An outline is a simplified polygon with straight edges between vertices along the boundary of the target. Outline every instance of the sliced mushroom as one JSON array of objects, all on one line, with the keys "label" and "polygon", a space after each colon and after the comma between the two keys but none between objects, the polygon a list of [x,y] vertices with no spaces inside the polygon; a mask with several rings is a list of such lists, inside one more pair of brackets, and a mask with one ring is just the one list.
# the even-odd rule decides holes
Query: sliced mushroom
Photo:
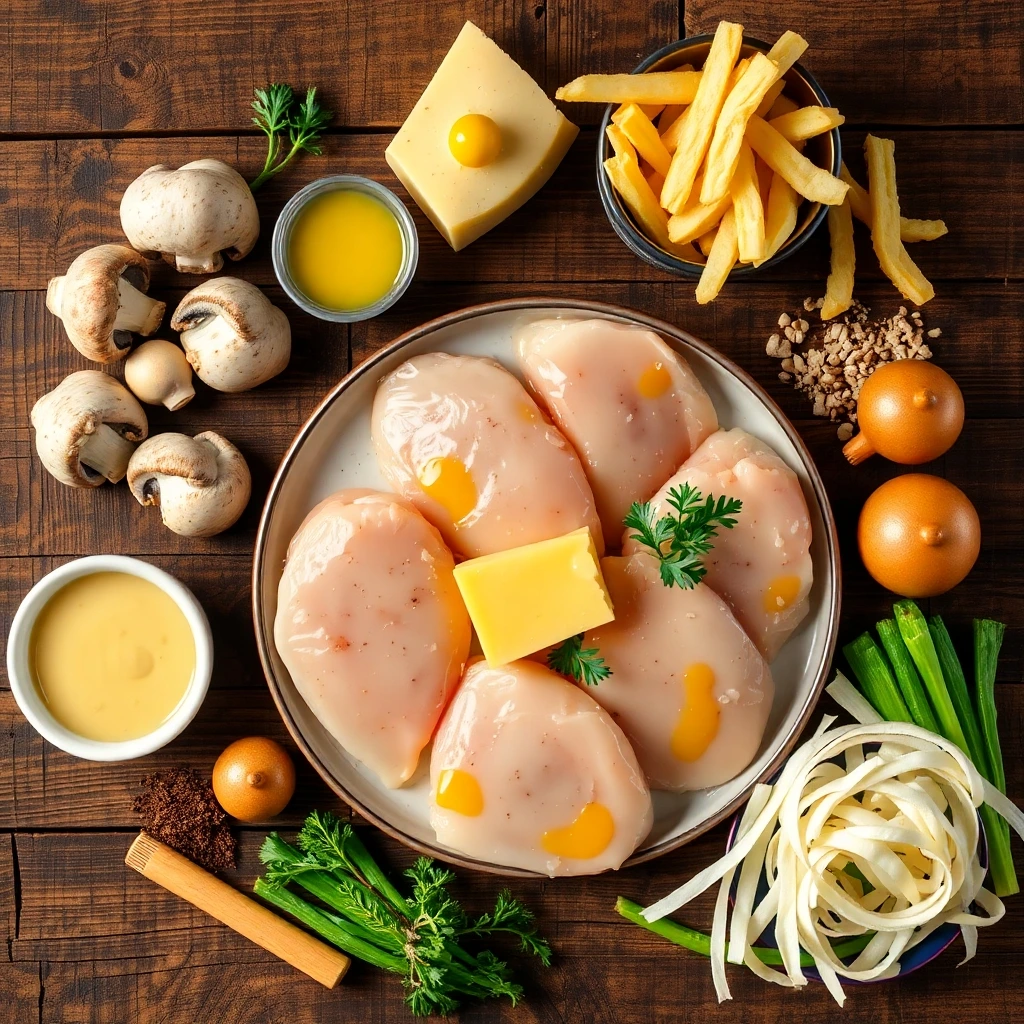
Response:
[{"label": "sliced mushroom", "polygon": [[209,537],[226,530],[238,520],[247,505],[251,491],[251,476],[244,458],[237,448],[214,431],[206,431],[191,438],[181,433],[167,433],[156,435],[137,448],[128,466],[128,484],[139,504],[159,506],[163,524],[177,534],[192,537]]},{"label": "sliced mushroom", "polygon": [[192,382],[192,370],[182,349],[171,342],[160,339],[153,339],[138,346],[126,360],[124,368],[126,382],[133,393],[143,402],[154,405],[162,404],[171,411],[179,410],[192,399],[195,393]]},{"label": "sliced mushroom", "polygon": [[31,412],[31,421],[36,433],[36,449],[44,466],[60,483],[76,487],[97,487],[106,480],[116,483],[124,477],[136,444],[148,436],[148,422],[141,405],[118,380],[100,371],[84,370],[68,375],[57,388],[38,399]]},{"label": "sliced mushroom", "polygon": [[118,244],[105,244],[86,250],[71,263],[65,275],[52,278],[47,286],[46,307],[62,321],[71,343],[89,359],[102,363],[109,363],[124,358],[132,344],[132,334],[148,336],[157,330],[165,312],[165,303],[146,296],[150,275],[146,259],[133,249]]},{"label": "sliced mushroom", "polygon": [[216,390],[227,392],[242,392],[265,382],[285,369],[290,359],[291,335],[289,322],[283,311],[273,305],[256,286],[240,279],[224,277],[215,279],[197,287],[185,295],[172,316],[171,328],[180,332],[180,339],[188,360],[201,380]]},{"label": "sliced mushroom", "polygon": [[244,178],[227,164],[215,159],[200,159],[173,169],[163,164],[150,167],[131,183],[121,199],[120,210],[122,228],[131,244],[141,252],[154,258],[158,255],[182,272],[200,274],[218,272],[223,266],[223,254],[238,261],[251,251],[259,235],[259,217],[253,196]]}]

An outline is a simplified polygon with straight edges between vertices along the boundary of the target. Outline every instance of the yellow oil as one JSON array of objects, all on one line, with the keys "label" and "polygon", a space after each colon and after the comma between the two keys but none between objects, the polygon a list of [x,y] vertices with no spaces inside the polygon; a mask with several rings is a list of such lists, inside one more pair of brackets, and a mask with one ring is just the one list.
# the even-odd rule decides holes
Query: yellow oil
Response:
[{"label": "yellow oil", "polygon": [[337,189],[314,197],[300,212],[291,231],[288,254],[290,273],[299,290],[316,304],[331,310],[348,311],[362,309],[374,304],[389,292],[400,272],[403,256],[403,242],[398,222],[393,213],[378,199],[363,192],[349,189]]},{"label": "yellow oil", "polygon": [[196,662],[195,643],[187,620],[172,598],[152,582],[126,573],[106,572],[79,577],[60,589],[45,605],[37,618],[30,640],[30,659],[35,682],[53,717],[72,732],[89,739],[110,742],[134,739],[150,734],[170,716],[183,698],[192,678]]},{"label": "yellow oil", "polygon": [[461,521],[476,507],[478,496],[476,487],[470,472],[460,459],[450,456],[430,458],[423,466],[418,475],[419,484],[426,494],[441,505],[451,517],[454,523]]},{"label": "yellow oil", "polygon": [[566,826],[546,831],[542,837],[542,845],[545,851],[559,857],[574,859],[589,859],[599,856],[611,842],[615,833],[614,819],[606,806],[597,802],[587,803],[573,822]]},{"label": "yellow oil", "polygon": [[478,781],[472,774],[460,769],[445,769],[439,776],[436,795],[437,806],[467,816],[480,816],[484,807],[484,797]]},{"label": "yellow oil", "polygon": [[676,758],[687,763],[695,762],[703,755],[718,733],[720,714],[720,707],[713,693],[715,675],[711,667],[704,663],[694,663],[688,667],[683,676],[684,690],[684,700],[682,709],[671,738],[671,747]]},{"label": "yellow oil", "polygon": [[660,397],[668,391],[672,383],[671,373],[662,362],[656,361],[643,370],[639,378],[637,384],[638,391],[642,398],[655,399]]},{"label": "yellow oil", "polygon": [[763,606],[766,613],[771,614],[783,611],[792,605],[799,596],[802,586],[800,577],[796,575],[782,575],[773,579],[766,590],[764,596]]}]

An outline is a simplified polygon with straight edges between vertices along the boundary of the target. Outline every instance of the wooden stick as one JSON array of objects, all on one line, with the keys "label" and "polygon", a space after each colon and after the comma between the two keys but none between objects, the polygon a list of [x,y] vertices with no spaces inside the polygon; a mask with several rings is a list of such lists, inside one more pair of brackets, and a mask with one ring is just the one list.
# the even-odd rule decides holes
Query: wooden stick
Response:
[{"label": "wooden stick", "polygon": [[349,957],[315,938],[240,892],[145,832],[141,832],[128,850],[125,861],[128,866],[185,900],[327,987],[332,989],[345,974],[350,964]]}]

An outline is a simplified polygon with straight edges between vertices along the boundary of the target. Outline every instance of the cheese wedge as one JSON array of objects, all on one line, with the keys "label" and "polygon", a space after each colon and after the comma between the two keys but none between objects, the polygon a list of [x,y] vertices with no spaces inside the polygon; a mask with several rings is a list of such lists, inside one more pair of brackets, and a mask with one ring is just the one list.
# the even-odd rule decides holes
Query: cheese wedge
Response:
[{"label": "cheese wedge", "polygon": [[[552,174],[579,132],[558,110],[532,78],[475,25],[467,22],[403,125],[386,150],[386,161],[422,210],[455,250],[461,249],[491,229],[533,196]],[[484,115],[498,126],[502,142],[497,157],[482,166],[465,166],[456,159],[448,143],[454,124],[468,114]]]},{"label": "cheese wedge", "polygon": [[491,666],[507,664],[615,618],[612,604],[604,582],[590,530],[585,527],[559,537],[468,560],[455,567],[454,575],[487,661]]}]

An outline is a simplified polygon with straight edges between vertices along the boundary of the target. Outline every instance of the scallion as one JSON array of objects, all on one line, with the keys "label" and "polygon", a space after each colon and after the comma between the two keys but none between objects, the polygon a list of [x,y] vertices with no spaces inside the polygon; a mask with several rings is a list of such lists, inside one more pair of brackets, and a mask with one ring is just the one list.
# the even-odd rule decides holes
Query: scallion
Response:
[{"label": "scallion", "polygon": [[843,647],[843,651],[864,694],[879,713],[887,721],[912,721],[911,715],[899,691],[883,653],[868,633],[864,633],[855,640]]},{"label": "scallion", "polygon": [[875,624],[879,638],[891,665],[897,682],[913,722],[923,728],[939,733],[939,726],[921,682],[920,676],[909,653],[894,619],[884,619]]}]

